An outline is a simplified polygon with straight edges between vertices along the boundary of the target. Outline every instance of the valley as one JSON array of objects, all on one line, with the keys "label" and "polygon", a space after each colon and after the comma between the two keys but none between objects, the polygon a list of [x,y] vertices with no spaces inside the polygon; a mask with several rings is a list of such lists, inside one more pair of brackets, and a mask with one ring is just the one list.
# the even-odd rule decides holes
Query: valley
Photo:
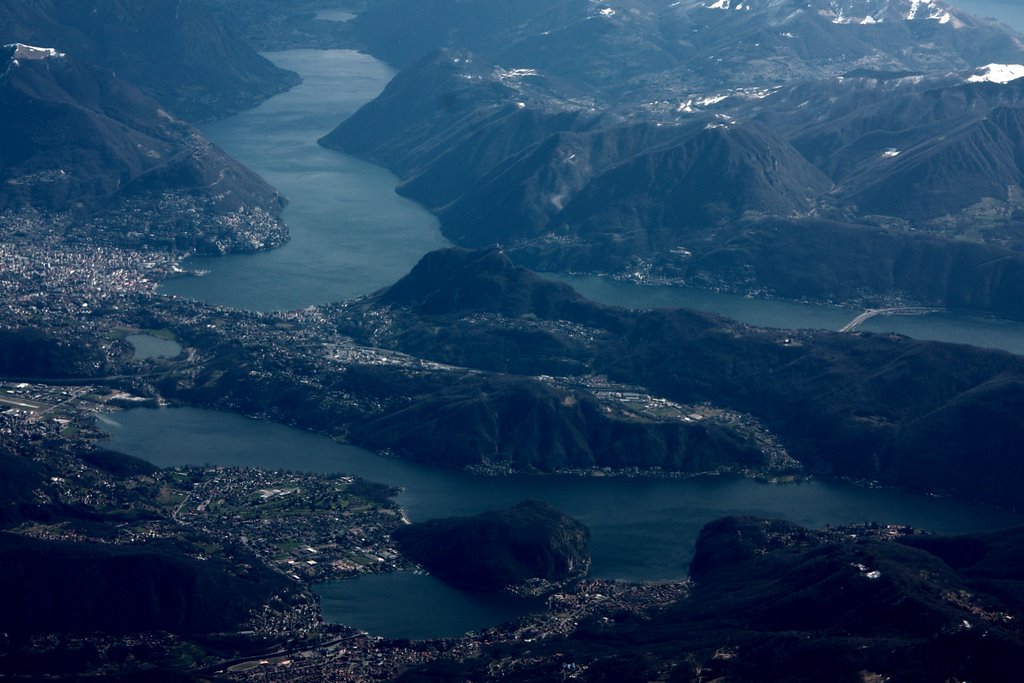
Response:
[{"label": "valley", "polygon": [[[490,10],[500,50],[488,51],[485,39],[420,31],[396,54],[373,32],[412,18],[392,16],[387,2],[353,20],[373,52],[406,66],[379,97],[324,138],[321,143],[386,165],[403,179],[399,191],[435,211],[446,236],[464,247],[500,243],[525,264],[544,271],[598,272],[768,297],[981,310],[1019,319],[1020,256],[1015,217],[1019,169],[1004,153],[1015,147],[1016,83],[993,83],[986,64],[1020,62],[1020,49],[1009,32],[991,23],[912,2],[883,2],[848,8],[832,2],[815,13],[798,3],[747,4],[741,13],[699,3],[632,3],[627,11],[588,2],[563,2],[555,12],[521,5],[520,24],[502,24],[502,11]],[[889,47],[929,37],[928,50],[898,53]],[[470,20],[468,5],[444,19],[454,25]],[[818,45],[842,45],[843,59],[835,60]],[[726,61],[710,51],[726,50]]]},{"label": "valley", "polygon": [[[15,31],[52,50],[10,40],[0,94],[8,105],[4,168],[0,342],[0,572],[10,599],[0,627],[0,676],[153,680],[762,680],[768,670],[799,680],[1015,679],[1021,612],[1020,524],[1023,378],[1019,333],[978,337],[977,313],[1021,319],[1019,82],[1008,79],[1024,48],[1014,34],[933,1],[793,2],[521,2],[353,3],[343,16],[294,0],[238,21],[236,0],[201,0],[177,5],[164,52],[144,49],[174,3],[101,3],[91,17],[64,0],[44,0],[0,9],[0,36]],[[927,338],[967,324],[959,345],[893,335],[883,312],[913,314]],[[386,601],[432,597],[431,609],[465,616],[397,631],[411,605]],[[709,293],[709,311],[659,306],[654,284]],[[564,279],[632,304],[621,308],[581,296]],[[718,315],[737,301],[758,322]],[[241,36],[262,46],[307,48],[260,56]],[[439,578],[485,594],[454,593]]]}]

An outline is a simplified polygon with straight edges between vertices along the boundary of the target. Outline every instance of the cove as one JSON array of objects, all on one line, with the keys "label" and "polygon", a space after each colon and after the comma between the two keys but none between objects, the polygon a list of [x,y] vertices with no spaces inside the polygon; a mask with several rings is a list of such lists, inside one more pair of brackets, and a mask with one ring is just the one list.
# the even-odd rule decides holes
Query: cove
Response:
[{"label": "cove", "polygon": [[[809,527],[865,522],[900,523],[941,533],[963,533],[1024,524],[1023,515],[947,500],[889,490],[874,490],[837,482],[815,481],[777,486],[734,476],[708,476],[686,479],[512,475],[488,477],[382,457],[360,448],[336,443],[327,437],[273,423],[260,422],[229,413],[190,408],[138,409],[99,417],[99,426],[111,436],[104,447],[144,459],[162,467],[205,464],[346,473],[403,488],[397,499],[412,521],[474,513],[532,499],[545,501],[586,523],[592,534],[592,576],[638,582],[685,577],[700,528],[709,521],[730,514],[786,519]],[[345,603],[357,617],[360,611],[375,609],[402,623],[401,591],[388,603],[356,602],[324,603],[325,611],[349,626],[366,627],[345,617]],[[407,592],[436,591],[438,586],[416,577],[407,580],[417,586]],[[485,623],[472,623],[466,628],[478,628]],[[388,595],[387,589],[373,594]]]}]

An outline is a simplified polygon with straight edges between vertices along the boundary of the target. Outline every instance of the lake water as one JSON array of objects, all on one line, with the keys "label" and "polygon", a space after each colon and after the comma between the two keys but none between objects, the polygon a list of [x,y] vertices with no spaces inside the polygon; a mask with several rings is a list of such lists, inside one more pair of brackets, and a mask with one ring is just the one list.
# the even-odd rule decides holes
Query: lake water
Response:
[{"label": "lake water", "polygon": [[[413,521],[467,514],[512,505],[524,499],[541,499],[583,521],[592,531],[592,576],[626,580],[674,579],[685,576],[699,530],[707,522],[727,514],[782,518],[811,527],[870,521],[907,524],[939,532],[958,533],[1023,524],[1024,516],[931,497],[817,481],[788,485],[773,485],[733,476],[712,476],[689,479],[545,476],[484,477],[455,470],[444,470],[375,455],[358,447],[338,444],[326,437],[276,424],[251,420],[234,414],[189,408],[139,409],[100,417],[100,426],[111,435],[106,447],[164,466],[208,464],[347,473],[404,488],[397,499]],[[347,624],[402,638],[387,628],[405,629],[404,605],[418,592],[436,594],[443,586],[429,577],[411,575],[401,578],[365,580],[366,592],[355,586],[329,588],[324,594],[324,612]],[[491,626],[508,617],[509,604],[470,594],[465,598],[479,603],[482,613],[472,612],[464,629],[481,627],[480,614],[492,614]],[[374,622],[360,621],[369,611],[378,613]],[[418,630],[418,637],[441,634]],[[377,581],[392,587],[385,591]]]},{"label": "lake water", "polygon": [[449,244],[441,235],[435,217],[418,205],[394,193],[398,178],[378,166],[323,148],[315,142],[383,89],[394,73],[387,65],[366,55],[346,50],[292,50],[267,54],[280,67],[296,71],[303,77],[303,84],[237,116],[202,126],[203,134],[258,173],[291,200],[283,215],[293,238],[284,246],[267,253],[189,259],[185,266],[210,272],[201,278],[177,278],[164,283],[159,291],[233,307],[258,311],[294,309],[353,298],[387,286],[406,274],[425,253]]},{"label": "lake water", "polygon": [[324,620],[335,623],[356,624],[370,633],[387,637],[417,639],[457,637],[469,631],[481,629],[544,610],[543,599],[525,599],[506,594],[474,594],[457,590],[428,575],[403,571],[365,576],[318,585],[315,589],[320,598]]},{"label": "lake water", "polygon": [[[719,314],[754,325],[770,327],[838,330],[862,311],[838,306],[747,298],[743,296],[673,286],[643,285],[591,275],[547,274],[553,278],[566,282],[586,297],[603,303],[630,308],[660,308],[683,307]],[[939,312],[923,315],[882,315],[871,318],[857,328],[862,331],[885,333],[893,332],[917,338],[1000,349],[1024,355],[1024,322],[960,313]]]},{"label": "lake water", "polygon": [[[398,178],[378,166],[318,146],[316,140],[381,91],[394,73],[388,66],[366,55],[346,50],[294,50],[267,54],[276,64],[302,74],[303,85],[272,98],[256,109],[204,126],[204,133],[234,156],[259,172],[291,200],[284,214],[293,238],[282,248],[266,253],[189,259],[188,267],[209,271],[204,277],[174,279],[163,284],[160,291],[249,310],[289,310],[366,295],[399,279],[427,252],[450,244],[441,236],[436,218],[419,205],[394,193]],[[584,295],[604,303],[633,307],[686,306],[719,313],[756,325],[789,328],[838,329],[860,311],[832,306],[760,300],[688,288],[647,286],[595,277],[554,276],[571,283]],[[1024,323],[953,314],[920,316],[889,316],[872,318],[861,328],[868,331],[895,332],[926,339],[975,344],[1024,354]]]},{"label": "lake water", "polygon": [[125,338],[134,347],[134,358],[138,359],[159,358],[174,358],[183,351],[181,345],[174,341],[146,334],[132,334]]},{"label": "lake water", "polygon": [[[404,488],[397,499],[413,520],[474,513],[531,498],[546,501],[583,521],[592,531],[593,576],[626,580],[654,580],[684,577],[701,525],[728,513],[782,518],[811,527],[865,521],[903,523],[939,532],[958,533],[1023,524],[1024,517],[976,506],[909,494],[821,482],[777,486],[734,477],[672,479],[539,477],[517,476],[488,478],[389,459],[310,433],[218,412],[192,409],[133,410],[99,419],[111,436],[108,447],[161,465],[218,464],[350,473]],[[294,237],[287,246],[266,254],[190,259],[189,267],[211,271],[205,277],[177,279],[162,286],[162,291],[249,310],[288,310],[360,296],[388,285],[406,273],[425,252],[447,245],[432,214],[393,193],[398,179],[382,168],[321,148],[314,142],[383,88],[394,72],[381,62],[355,52],[298,50],[267,55],[278,65],[301,73],[305,83],[249,112],[206,126],[203,132],[237,158],[254,168],[292,200],[284,215]],[[363,578],[319,587],[325,617],[391,637],[447,636],[500,622],[536,607],[506,598],[459,593],[428,576],[406,573]],[[837,329],[858,313],[844,308],[755,300],[695,290],[641,286],[598,278],[561,276],[595,300],[634,307],[683,306],[722,313],[755,325]],[[1024,324],[944,313],[918,317],[875,317],[863,329],[1002,348],[1024,354]],[[957,4],[977,14],[997,16],[1007,24],[1024,30],[1024,9],[1015,2],[965,0]],[[346,20],[345,14],[319,13],[321,19]]]}]

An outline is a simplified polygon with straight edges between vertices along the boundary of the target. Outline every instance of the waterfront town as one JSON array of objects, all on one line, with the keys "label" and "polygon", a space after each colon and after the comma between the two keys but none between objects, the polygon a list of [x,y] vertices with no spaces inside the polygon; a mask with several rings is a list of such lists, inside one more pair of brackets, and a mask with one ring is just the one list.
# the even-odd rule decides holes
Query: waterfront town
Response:
[{"label": "waterfront town", "polygon": [[[199,467],[153,468],[138,462],[120,462],[95,444],[104,435],[95,428],[94,413],[113,411],[129,397],[124,392],[88,385],[66,386],[22,383],[0,384],[0,447],[41,464],[47,474],[30,493],[35,503],[119,516],[120,524],[98,528],[72,518],[46,523],[31,520],[10,531],[39,539],[139,546],[160,541],[180,541],[199,559],[233,555],[230,545],[239,544],[271,569],[287,577],[298,590],[254,612],[240,635],[275,645],[261,653],[219,662],[182,637],[159,633],[140,633],[122,637],[53,635],[31,641],[37,653],[85,647],[95,651],[100,662],[93,673],[131,672],[133,663],[118,654],[132,649],[180,659],[184,666],[236,680],[345,681],[385,680],[411,665],[448,657],[456,662],[479,655],[481,648],[504,642],[529,641],[567,635],[582,621],[606,618],[624,609],[639,614],[685,597],[688,582],[633,584],[588,580],[562,587],[547,599],[547,610],[535,616],[452,639],[415,642],[390,640],[339,625],[325,624],[310,587],[320,582],[379,572],[423,570],[398,555],[388,535],[403,520],[388,488],[343,475],[321,475],[250,468]],[[516,667],[513,660],[500,666]]]},{"label": "waterfront town", "polygon": [[[50,236],[38,234],[0,242],[5,269],[0,276],[4,329],[40,329],[57,356],[26,373],[11,360],[0,383],[0,446],[8,453],[31,460],[44,475],[32,482],[31,504],[117,517],[118,524],[96,526],[58,515],[52,522],[26,521],[8,530],[31,538],[132,546],[172,541],[196,559],[220,558],[246,566],[250,557],[288,580],[289,590],[253,613],[239,636],[269,645],[265,651],[225,660],[182,637],[163,633],[81,636],[52,634],[29,643],[36,654],[86,648],[97,654],[92,673],[125,672],[154,659],[153,653],[179,662],[178,667],[239,680],[383,680],[410,666],[440,658],[467,660],[493,644],[566,636],[579,624],[625,610],[639,614],[682,598],[688,583],[623,584],[592,580],[558,588],[541,614],[458,638],[419,642],[393,641],[340,625],[325,624],[311,585],[369,573],[422,570],[401,556],[390,541],[390,531],[403,522],[390,489],[348,476],[223,467],[157,468],[130,459],[125,463],[102,447],[104,435],[96,417],[132,407],[160,405],[177,394],[202,405],[202,392],[184,393],[179,388],[200,386],[225,363],[236,363],[256,385],[302,387],[323,414],[361,416],[380,412],[386,402],[409,400],[400,395],[383,396],[335,381],[353,367],[377,367],[426,376],[478,373],[359,344],[338,332],[332,318],[316,308],[271,315],[239,311],[159,295],[159,281],[184,274],[179,255],[103,245],[58,243]],[[663,419],[741,421],[745,418],[706,406],[681,406],[596,376],[585,378],[539,378],[566,391],[587,391],[615,411]],[[311,410],[303,421],[266,403],[249,403],[230,393],[217,397],[216,406],[314,429],[322,428]],[[139,355],[127,337],[142,334],[176,343],[177,356]],[[344,438],[344,424],[331,420],[332,434]],[[144,658],[123,658],[125,650],[150,653]],[[571,678],[579,672],[566,661],[565,676]],[[605,472],[599,474],[641,475],[641,471]],[[586,332],[573,328],[564,332],[579,337]],[[516,668],[515,660],[497,666]]]}]

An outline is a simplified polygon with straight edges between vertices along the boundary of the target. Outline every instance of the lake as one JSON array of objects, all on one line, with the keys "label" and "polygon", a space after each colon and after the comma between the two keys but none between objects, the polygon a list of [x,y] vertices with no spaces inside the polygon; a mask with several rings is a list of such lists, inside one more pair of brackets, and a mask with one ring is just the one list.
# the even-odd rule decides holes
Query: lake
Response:
[{"label": "lake", "polygon": [[185,263],[187,268],[208,271],[205,276],[176,278],[162,284],[159,291],[232,307],[259,311],[290,310],[353,298],[386,287],[407,273],[423,254],[450,244],[441,236],[436,218],[417,204],[394,193],[398,179],[384,168],[320,147],[316,141],[381,91],[395,73],[387,65],[366,55],[346,50],[293,50],[267,54],[279,67],[299,72],[304,83],[254,109],[202,127],[203,134],[257,172],[291,200],[283,215],[293,238],[281,248],[257,254],[192,258]]},{"label": "lake", "polygon": [[182,346],[175,341],[146,334],[130,334],[125,339],[133,346],[135,359],[164,358],[174,358],[182,352]]},{"label": "lake", "polygon": [[[546,274],[569,284],[586,297],[607,304],[629,308],[660,308],[683,307],[723,315],[753,325],[768,327],[838,330],[862,311],[845,307],[751,298],[738,295],[681,287],[642,284],[591,275]],[[1024,354],[1024,322],[1014,321],[987,316],[943,311],[921,315],[882,315],[871,318],[856,328],[867,332],[896,333],[917,338],[1006,350],[1018,354]]]},{"label": "lake", "polygon": [[[206,125],[202,132],[234,156],[256,170],[291,200],[284,214],[293,238],[284,247],[265,253],[188,259],[187,267],[208,272],[205,276],[173,279],[161,285],[160,291],[237,308],[260,311],[290,310],[362,296],[389,285],[407,273],[423,254],[451,244],[440,234],[437,219],[423,207],[394,193],[398,179],[386,169],[316,145],[316,140],[381,91],[395,72],[377,59],[349,50],[291,50],[266,54],[279,66],[296,71],[305,79],[301,85],[237,116]],[[688,288],[650,286],[590,276],[555,275],[597,302],[631,307],[684,306],[720,313],[752,324],[785,328],[838,329],[860,311],[834,306],[763,300]],[[879,316],[868,321],[861,329],[879,332],[895,332],[926,339],[964,343],[1024,353],[1024,323],[961,314],[945,313],[922,316]]]},{"label": "lake", "polygon": [[[111,436],[104,446],[164,466],[208,464],[347,473],[403,488],[397,499],[412,521],[474,513],[532,499],[543,500],[584,522],[592,532],[592,576],[629,581],[671,579],[685,577],[699,530],[706,522],[728,514],[781,518],[812,527],[862,522],[900,523],[944,533],[959,533],[1024,524],[1024,515],[931,497],[822,481],[774,485],[734,476],[710,476],[687,479],[516,475],[489,477],[381,457],[363,449],[336,443],[327,437],[272,423],[260,422],[229,413],[189,408],[139,409],[99,417],[101,428]],[[436,595],[449,589],[430,577],[410,575],[401,579],[372,579],[365,584],[393,582],[392,590],[361,590],[357,584],[324,593],[324,611],[343,623],[398,637],[386,628],[406,628],[402,605],[417,591]],[[495,621],[480,623],[476,611],[466,629],[495,624],[508,617],[509,603],[488,603],[489,597],[466,595],[486,614],[494,613]],[[373,624],[358,620],[369,611],[379,613]],[[436,635],[428,626],[415,637]]]},{"label": "lake", "polygon": [[[219,412],[183,408],[133,411],[99,417],[111,437],[107,447],[165,466],[214,464],[343,472],[402,487],[398,500],[413,521],[471,513],[513,504],[525,498],[544,500],[583,521],[592,530],[592,576],[625,580],[657,580],[684,577],[701,525],[729,513],[779,518],[813,527],[867,521],[907,524],[939,532],[958,533],[1023,524],[1023,516],[947,500],[828,482],[774,485],[728,476],[679,479],[540,477],[484,477],[389,459],[306,432]],[[394,73],[387,65],[365,55],[344,50],[294,50],[266,55],[276,63],[303,75],[304,84],[243,114],[204,126],[207,136],[280,189],[291,201],[284,214],[293,235],[290,244],[269,253],[189,260],[188,267],[210,271],[205,277],[176,279],[161,286],[161,291],[248,310],[289,310],[356,297],[389,285],[407,272],[424,253],[447,245],[432,214],[393,192],[398,179],[383,168],[316,146],[316,140],[381,91]],[[403,573],[370,577],[319,587],[325,617],[386,636],[418,638],[451,635],[497,623],[537,607],[506,598],[459,593],[428,576]],[[684,306],[722,313],[755,325],[838,329],[858,312],[838,307],[760,300],[690,289],[645,286],[592,277],[559,276],[596,300],[629,307]],[[875,317],[862,328],[1024,352],[1024,324],[966,315],[943,313],[912,317]],[[994,15],[1019,29],[1024,28],[1024,11],[1016,2],[978,1],[957,3],[976,14]],[[321,19],[345,20],[346,14],[320,12]]]}]

